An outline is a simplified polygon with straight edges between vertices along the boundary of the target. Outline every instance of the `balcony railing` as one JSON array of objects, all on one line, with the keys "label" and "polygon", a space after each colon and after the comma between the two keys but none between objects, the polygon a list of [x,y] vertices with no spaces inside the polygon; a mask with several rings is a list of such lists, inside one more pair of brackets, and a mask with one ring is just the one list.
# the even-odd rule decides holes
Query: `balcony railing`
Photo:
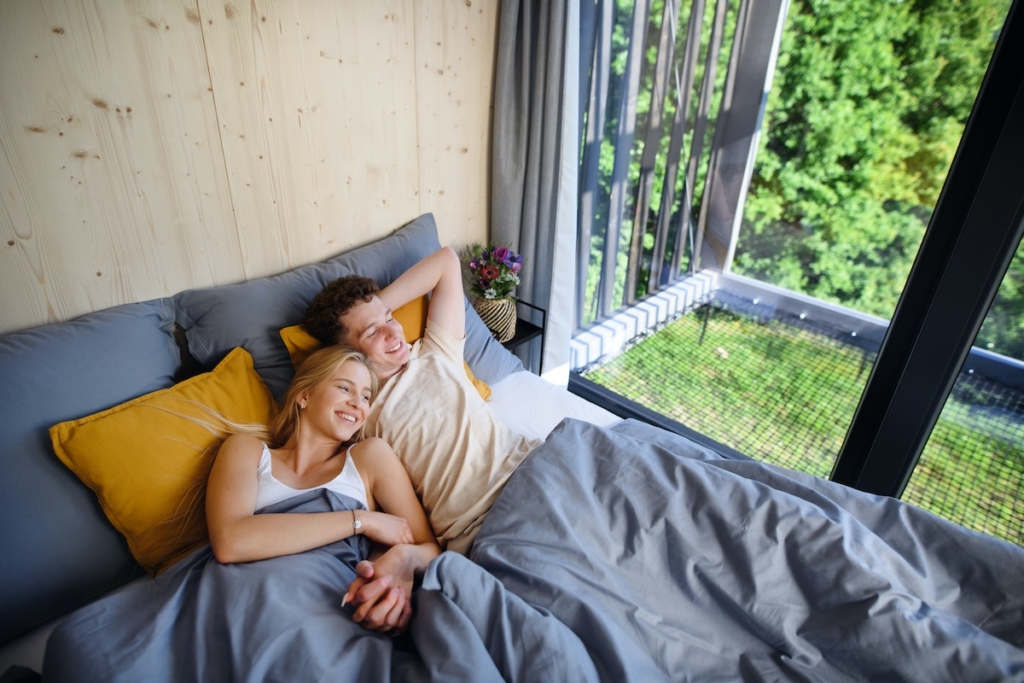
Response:
[{"label": "balcony railing", "polygon": [[[637,0],[632,4],[606,1],[582,4],[581,13],[581,46],[587,77],[581,88],[581,129],[584,133],[580,168],[576,328],[611,316],[618,310],[698,269],[726,270],[735,250],[736,233],[753,167],[753,159],[784,21],[787,0],[718,0],[711,9],[701,0],[684,5],[676,0]],[[661,6],[660,15],[651,17],[652,6]]]},{"label": "balcony railing", "polygon": [[[681,278],[607,317],[580,330],[572,338],[570,350],[570,370],[580,372],[609,361],[631,346],[703,304],[715,304],[730,310],[740,311],[754,318],[788,320],[812,325],[822,333],[846,344],[874,353],[878,352],[888,325],[888,321],[735,274],[705,270]],[[995,381],[1011,389],[1024,392],[1024,362],[973,346],[961,372]]]}]

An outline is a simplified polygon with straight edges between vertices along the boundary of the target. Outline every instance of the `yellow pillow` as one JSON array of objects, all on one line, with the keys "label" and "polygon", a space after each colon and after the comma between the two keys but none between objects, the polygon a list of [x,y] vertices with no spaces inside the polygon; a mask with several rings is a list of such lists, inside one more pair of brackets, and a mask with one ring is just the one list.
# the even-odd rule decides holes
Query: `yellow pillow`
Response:
[{"label": "yellow pillow", "polygon": [[402,324],[405,340],[411,344],[422,337],[425,329],[429,304],[429,297],[425,295],[412,301],[391,312],[395,320]]},{"label": "yellow pillow", "polygon": [[53,447],[59,459],[95,492],[108,519],[125,538],[136,561],[154,576],[208,541],[204,505],[205,481],[213,461],[210,450],[220,439],[194,420],[217,424],[197,403],[234,422],[267,424],[277,410],[273,398],[254,369],[251,356],[243,348],[235,348],[212,371],[95,414],[55,425],[49,430]]},{"label": "yellow pillow", "polygon": [[[425,329],[429,298],[425,295],[419,299],[412,301],[393,311],[393,317],[402,324],[405,340],[410,344],[421,338]],[[297,368],[312,352],[323,345],[305,330],[301,324],[281,329],[280,335],[288,351],[293,367]],[[468,364],[464,360],[464,366],[467,376],[482,398],[486,401],[491,397],[491,389],[485,382],[475,377]]]}]

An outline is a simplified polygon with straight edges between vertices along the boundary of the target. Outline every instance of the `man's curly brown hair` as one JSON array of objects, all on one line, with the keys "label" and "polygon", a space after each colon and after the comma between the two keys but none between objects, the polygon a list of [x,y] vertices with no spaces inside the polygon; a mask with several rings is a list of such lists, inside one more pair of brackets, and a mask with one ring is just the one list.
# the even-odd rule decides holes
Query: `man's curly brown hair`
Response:
[{"label": "man's curly brown hair", "polygon": [[349,331],[340,318],[359,302],[368,302],[381,290],[375,281],[370,278],[352,275],[340,277],[326,285],[313,299],[307,308],[303,325],[307,331],[324,345],[347,344]]}]

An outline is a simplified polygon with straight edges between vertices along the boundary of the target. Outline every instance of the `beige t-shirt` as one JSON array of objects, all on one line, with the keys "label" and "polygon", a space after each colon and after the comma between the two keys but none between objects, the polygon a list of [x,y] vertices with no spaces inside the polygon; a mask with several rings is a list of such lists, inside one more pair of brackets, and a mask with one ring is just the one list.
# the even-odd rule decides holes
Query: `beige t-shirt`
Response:
[{"label": "beige t-shirt", "polygon": [[468,551],[483,519],[514,470],[539,441],[516,433],[501,423],[468,379],[463,364],[464,339],[455,339],[447,331],[428,320],[423,338],[414,343],[408,365],[385,383],[373,404],[364,429],[366,434],[380,437],[390,444],[404,465],[442,547],[463,553]]}]

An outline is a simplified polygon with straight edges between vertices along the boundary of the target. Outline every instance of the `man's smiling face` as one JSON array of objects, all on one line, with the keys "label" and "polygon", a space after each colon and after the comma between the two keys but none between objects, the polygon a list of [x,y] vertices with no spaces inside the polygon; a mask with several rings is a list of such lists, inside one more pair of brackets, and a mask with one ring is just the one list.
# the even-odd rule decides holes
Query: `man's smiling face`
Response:
[{"label": "man's smiling face", "polygon": [[401,369],[409,360],[411,348],[405,340],[402,325],[393,317],[392,312],[377,296],[373,296],[370,301],[358,303],[341,316],[341,320],[348,333],[348,338],[338,342],[360,350],[371,360],[378,375],[383,378],[390,377]]}]

